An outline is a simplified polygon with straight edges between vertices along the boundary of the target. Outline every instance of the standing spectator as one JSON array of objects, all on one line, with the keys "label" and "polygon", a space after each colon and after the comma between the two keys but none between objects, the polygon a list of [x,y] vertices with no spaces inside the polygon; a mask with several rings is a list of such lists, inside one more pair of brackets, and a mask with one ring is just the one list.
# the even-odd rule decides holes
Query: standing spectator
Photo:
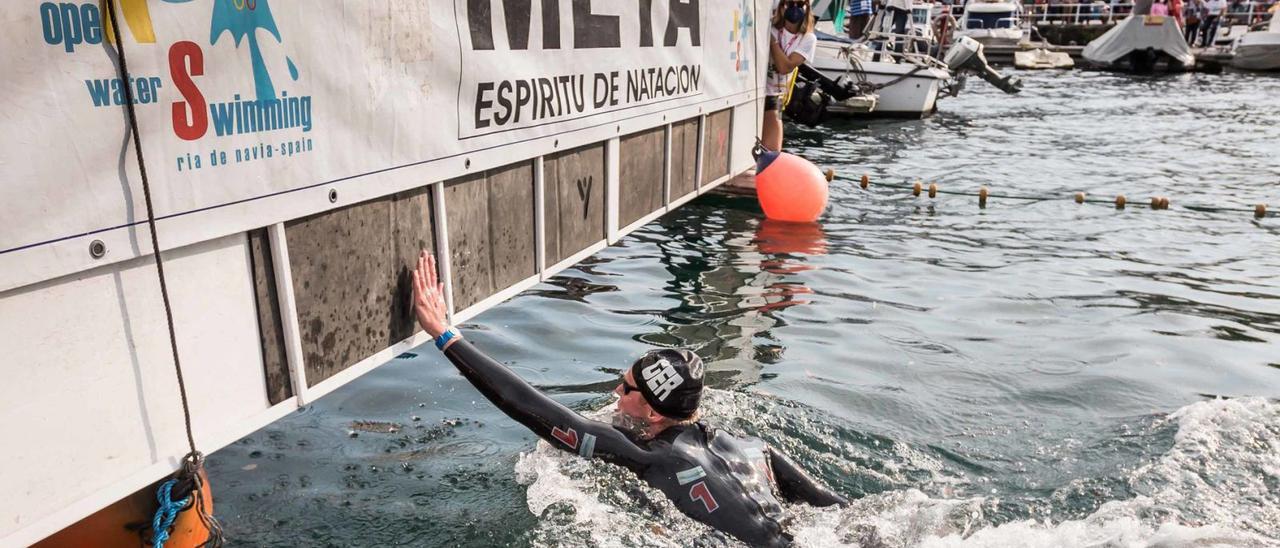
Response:
[{"label": "standing spectator", "polygon": [[895,52],[902,53],[907,42],[904,36],[908,31],[908,24],[911,20],[911,14],[913,7],[913,0],[887,0],[885,14],[886,19],[891,18],[892,28],[892,33],[901,36],[895,37]]},{"label": "standing spectator", "polygon": [[1184,4],[1183,0],[1169,0],[1169,14],[1175,19],[1179,26],[1181,28],[1185,27],[1184,20]]},{"label": "standing spectator", "polygon": [[1168,6],[1164,0],[1155,0],[1150,8],[1149,15],[1156,16],[1167,17],[1169,14]]},{"label": "standing spectator", "polygon": [[1226,4],[1224,0],[1205,0],[1205,12],[1201,23],[1202,37],[1202,47],[1212,47],[1214,44],[1221,18],[1226,10]]},{"label": "standing spectator", "polygon": [[1128,11],[1123,4],[1123,0],[1110,0],[1110,4],[1112,17],[1122,17],[1127,15]]},{"label": "standing spectator", "polygon": [[1032,0],[1033,4],[1032,9],[1032,24],[1038,24],[1046,20],[1047,12],[1047,0]]},{"label": "standing spectator", "polygon": [[873,14],[872,0],[851,0],[848,10],[848,34],[849,38],[855,41],[861,40],[865,35],[867,27]]},{"label": "standing spectator", "polygon": [[1198,33],[1205,10],[1203,0],[1188,0],[1185,11],[1186,25],[1184,28],[1184,36],[1189,46],[1195,47],[1197,41]]},{"label": "standing spectator", "polygon": [[1229,15],[1228,20],[1228,25],[1245,25],[1249,24],[1251,7],[1242,0],[1232,0],[1229,6],[1228,11]]},{"label": "standing spectator", "polygon": [[770,38],[770,65],[767,78],[761,141],[768,150],[781,151],[783,143],[783,126],[780,112],[786,107],[783,96],[789,96],[792,86],[791,76],[801,64],[812,60],[816,52],[817,40],[814,30],[815,21],[810,0],[782,0],[777,6],[771,19]]}]

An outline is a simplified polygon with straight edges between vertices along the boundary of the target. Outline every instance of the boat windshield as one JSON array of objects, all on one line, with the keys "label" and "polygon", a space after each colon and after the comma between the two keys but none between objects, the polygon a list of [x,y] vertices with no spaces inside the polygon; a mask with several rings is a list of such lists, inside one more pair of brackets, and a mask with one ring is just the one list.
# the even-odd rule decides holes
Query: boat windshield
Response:
[{"label": "boat windshield", "polygon": [[929,25],[931,21],[931,5],[916,6],[912,12],[913,23],[917,26]]},{"label": "boat windshield", "polygon": [[993,12],[991,13],[969,13],[966,18],[966,27],[970,29],[992,29],[1015,28],[1015,17],[1013,12]]}]

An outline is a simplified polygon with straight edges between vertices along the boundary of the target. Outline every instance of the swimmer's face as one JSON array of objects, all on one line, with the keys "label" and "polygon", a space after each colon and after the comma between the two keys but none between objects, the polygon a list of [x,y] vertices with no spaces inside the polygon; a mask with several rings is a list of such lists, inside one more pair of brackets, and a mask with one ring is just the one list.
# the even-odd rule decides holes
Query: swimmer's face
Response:
[{"label": "swimmer's face", "polygon": [[624,374],[622,381],[614,391],[619,397],[617,408],[618,412],[634,419],[647,421],[654,412],[642,395],[636,387],[635,381],[629,369]]}]

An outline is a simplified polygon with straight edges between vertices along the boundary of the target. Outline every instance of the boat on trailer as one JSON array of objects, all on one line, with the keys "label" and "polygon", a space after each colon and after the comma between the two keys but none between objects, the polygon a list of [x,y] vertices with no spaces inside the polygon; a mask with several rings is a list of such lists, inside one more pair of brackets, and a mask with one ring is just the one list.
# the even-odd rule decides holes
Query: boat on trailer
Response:
[{"label": "boat on trailer", "polygon": [[1085,47],[1081,54],[1091,67],[1142,74],[1157,72],[1179,72],[1192,69],[1195,65],[1195,56],[1186,41],[1181,28],[1174,18],[1165,16],[1141,15],[1131,15]]}]

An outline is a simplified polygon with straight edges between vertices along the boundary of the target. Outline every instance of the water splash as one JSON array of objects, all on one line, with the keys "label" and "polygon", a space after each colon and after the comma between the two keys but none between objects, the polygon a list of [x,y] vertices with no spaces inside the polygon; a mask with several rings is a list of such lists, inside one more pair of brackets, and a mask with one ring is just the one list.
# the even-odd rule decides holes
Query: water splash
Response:
[{"label": "water splash", "polygon": [[[1085,517],[1055,521],[1044,519],[1001,520],[997,509],[1005,502],[994,496],[951,498],[926,493],[947,480],[936,475],[916,488],[894,489],[857,499],[851,506],[841,509],[789,506],[797,546],[828,546],[953,548],[1059,547],[1082,546],[1189,548],[1206,546],[1248,548],[1270,546],[1280,539],[1280,443],[1280,404],[1254,398],[1198,402],[1156,421],[1148,437],[1150,443],[1173,436],[1173,446],[1124,478],[1139,494],[1130,499],[1109,501]],[[659,544],[729,546],[738,544],[726,538],[707,541],[715,532],[678,514],[662,495],[606,464],[584,461],[540,443],[536,451],[523,455],[516,467],[518,481],[528,486],[528,508],[543,519],[530,540],[535,545],[560,545],[569,534],[569,545],[636,545]],[[753,419],[759,405],[740,394],[711,391],[709,414]]]}]

